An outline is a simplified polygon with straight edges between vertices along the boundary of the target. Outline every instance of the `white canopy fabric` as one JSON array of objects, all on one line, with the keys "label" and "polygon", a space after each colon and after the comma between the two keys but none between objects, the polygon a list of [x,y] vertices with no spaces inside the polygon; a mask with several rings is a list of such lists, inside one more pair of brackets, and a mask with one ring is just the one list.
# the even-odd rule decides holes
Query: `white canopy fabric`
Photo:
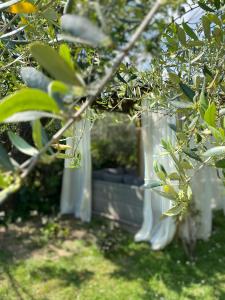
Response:
[{"label": "white canopy fabric", "polygon": [[212,226],[213,210],[218,209],[222,209],[225,213],[225,190],[221,180],[217,177],[216,170],[211,167],[205,166],[194,175],[191,181],[191,185],[193,193],[194,208],[196,209],[196,213],[192,219],[191,223],[189,218],[181,225],[179,234],[184,240],[189,241],[194,237],[196,239],[208,240],[211,235],[212,231]]},{"label": "white canopy fabric", "polygon": [[[206,240],[210,237],[212,230],[212,209],[223,209],[225,213],[225,189],[217,175],[215,169],[206,166],[201,169],[192,177],[191,184],[193,194],[194,208],[197,212],[190,218],[188,217],[179,227],[179,234],[181,238],[190,242],[193,238]],[[154,113],[148,112],[148,109],[143,102],[143,108],[145,111],[142,115],[142,132],[144,163],[144,169],[145,171],[144,178],[146,186],[149,181],[156,179],[153,168],[153,161],[156,160],[162,164],[168,172],[174,171],[174,167],[170,157],[162,155],[163,151],[161,144],[162,139],[173,141],[175,140],[174,132],[169,128],[168,123],[174,123],[174,119],[168,116],[165,116],[159,113]],[[157,250],[162,249],[171,242],[177,229],[174,218],[169,217],[165,219],[161,220],[161,215],[172,206],[172,202],[160,196],[153,191],[145,189],[144,194],[144,199],[143,224],[140,230],[135,236],[135,242],[146,241],[150,242],[153,250]]]},{"label": "white canopy fabric", "polygon": [[74,125],[73,131],[74,137],[67,138],[67,145],[71,146],[71,149],[66,151],[66,154],[72,155],[74,154],[80,153],[81,157],[80,166],[79,168],[71,168],[72,159],[65,159],[65,167],[63,177],[62,189],[61,198],[61,214],[74,214],[75,218],[80,218],[82,221],[89,222],[91,218],[91,164],[91,147],[90,149],[91,141],[90,133],[91,129],[91,122],[87,119],[83,120],[83,119]]},{"label": "white canopy fabric", "polygon": [[[61,198],[61,214],[74,214],[75,217],[87,222],[91,221],[91,160],[90,139],[91,124],[89,120],[81,120],[74,126],[73,131],[74,137],[67,138],[67,144],[71,146],[71,150],[67,150],[67,154],[80,153],[81,157],[80,168],[69,168],[73,159],[66,159],[63,180]],[[220,181],[216,175],[216,171],[209,167],[204,167],[194,175],[191,182],[194,198],[195,207],[198,211],[193,223],[190,226],[190,218],[183,222],[179,229],[179,233],[183,239],[188,241],[192,238],[191,234],[197,238],[206,240],[210,237],[212,229],[212,208],[225,209],[225,203],[224,198],[225,194],[225,190]],[[145,189],[143,199],[144,203],[143,216],[143,223],[141,228],[135,236],[135,242],[146,241],[150,243],[153,250],[159,250],[164,248],[172,241],[177,230],[177,226],[174,218],[170,217],[161,220],[162,213],[172,207],[172,202],[157,194],[153,190]],[[163,151],[161,144],[162,139],[174,141],[175,135],[168,125],[168,123],[173,123],[174,119],[159,113],[148,112],[146,109],[142,116],[142,142],[144,161],[144,178],[146,186],[152,180],[157,179],[154,173],[153,166],[153,161],[156,160],[162,164],[168,172],[174,171],[173,161],[166,155],[162,155]]]},{"label": "white canopy fabric", "polygon": [[[176,230],[175,220],[170,217],[161,220],[162,213],[172,207],[172,203],[171,201],[160,196],[153,191],[145,188],[144,193],[144,199],[143,224],[139,232],[135,236],[135,241],[139,242],[142,241],[147,241],[151,243],[152,249],[157,250],[162,249],[173,240]],[[165,168],[168,172],[174,170],[174,167],[170,159],[166,156],[162,156],[161,154],[163,150],[161,146],[161,139],[167,139],[174,140],[174,132],[168,127],[168,122],[172,122],[171,118],[162,114],[148,112],[147,110],[142,115],[142,143],[144,155],[144,180],[146,186],[152,179],[157,179],[154,173],[153,166],[154,159],[155,160],[159,161]]]}]

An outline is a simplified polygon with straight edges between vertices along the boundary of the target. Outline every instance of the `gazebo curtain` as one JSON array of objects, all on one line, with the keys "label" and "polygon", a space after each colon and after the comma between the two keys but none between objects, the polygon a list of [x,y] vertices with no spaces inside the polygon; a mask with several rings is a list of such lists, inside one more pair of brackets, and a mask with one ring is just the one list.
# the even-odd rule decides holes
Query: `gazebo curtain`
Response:
[{"label": "gazebo curtain", "polygon": [[75,218],[79,218],[83,221],[89,222],[91,219],[91,171],[91,157],[90,138],[91,124],[88,119],[83,119],[76,123],[73,128],[73,137],[67,138],[67,144],[72,148],[68,150],[67,149],[66,154],[71,155],[77,155],[79,152],[81,159],[79,168],[70,168],[74,158],[68,159],[65,160],[65,167],[63,177],[62,189],[61,198],[61,214],[74,214]]},{"label": "gazebo curtain", "polygon": [[[179,235],[188,242],[193,238],[206,240],[210,237],[212,230],[212,209],[223,209],[225,212],[225,200],[224,202],[225,191],[224,187],[217,176],[215,169],[205,166],[192,176],[191,184],[193,195],[194,207],[196,214],[191,217],[191,226],[189,217],[179,226]],[[144,167],[145,173],[144,177],[146,186],[151,179],[156,179],[153,169],[153,161],[156,160],[162,164],[169,172],[173,171],[174,167],[172,162],[168,156],[162,156],[161,139],[175,141],[174,133],[167,123],[175,123],[174,119],[159,113],[150,113],[143,102],[144,113],[142,115],[142,134],[144,158]],[[141,229],[135,236],[135,241],[147,241],[151,243],[152,249],[156,250],[164,248],[174,237],[177,227],[174,221],[174,218],[168,217],[162,220],[160,218],[163,212],[171,207],[172,203],[167,199],[161,197],[153,191],[145,189],[144,194],[144,199],[143,224]],[[194,230],[196,232],[190,232]]]},{"label": "gazebo curtain", "polygon": [[181,225],[180,230],[180,234],[182,238],[188,241],[191,237],[190,238],[190,234],[195,234],[196,239],[200,239],[207,240],[211,235],[212,231],[212,227],[213,209],[222,209],[225,213],[225,203],[224,199],[225,195],[225,189],[221,181],[216,174],[216,170],[211,167],[205,166],[196,173],[193,177],[191,181],[191,185],[193,193],[193,199],[195,207],[196,213],[194,217],[194,221],[190,228],[190,223],[188,219]]},{"label": "gazebo curtain", "polygon": [[[160,196],[153,191],[145,188],[144,193],[144,199],[143,224],[141,229],[135,236],[135,241],[147,241],[151,243],[152,249],[157,250],[164,248],[173,239],[176,229],[176,225],[174,219],[170,217],[161,220],[162,213],[172,207],[172,203],[171,201]],[[174,140],[174,132],[169,128],[168,123],[173,121],[173,119],[160,113],[154,113],[148,112],[147,108],[143,105],[143,109],[147,111],[142,114],[142,140],[144,156],[144,177],[145,185],[147,185],[151,180],[156,179],[153,168],[154,159],[161,162],[168,172],[174,170],[174,166],[167,156],[162,155],[161,139],[167,139]]]},{"label": "gazebo curtain", "polygon": [[[89,120],[81,120],[74,126],[73,131],[74,136],[67,139],[67,144],[71,146],[71,149],[67,151],[67,154],[81,153],[80,167],[75,169],[70,168],[71,160],[66,158],[63,179],[61,199],[61,214],[74,214],[74,216],[88,222],[91,220],[91,162],[90,139],[91,124]],[[206,240],[211,235],[212,227],[212,208],[221,208],[225,210],[224,191],[225,190],[217,176],[216,171],[209,167],[204,167],[194,175],[191,183],[193,191],[195,206],[198,212],[194,220],[195,237]],[[144,203],[143,216],[143,223],[141,228],[135,236],[135,242],[146,241],[151,244],[152,249],[157,250],[162,249],[171,242],[177,229],[175,218],[169,217],[161,220],[161,215],[172,206],[172,202],[160,196],[153,191],[145,188],[143,199]],[[146,184],[155,177],[153,169],[153,161],[156,160],[163,164],[168,172],[173,171],[174,167],[172,162],[168,156],[162,155],[161,139],[169,139],[173,141],[175,137],[174,133],[167,124],[173,123],[174,119],[160,113],[150,113],[143,103],[143,107],[145,111],[142,115],[142,132],[144,164],[144,179]],[[186,240],[190,239],[190,224],[188,220],[183,222],[179,229],[179,234]]]}]

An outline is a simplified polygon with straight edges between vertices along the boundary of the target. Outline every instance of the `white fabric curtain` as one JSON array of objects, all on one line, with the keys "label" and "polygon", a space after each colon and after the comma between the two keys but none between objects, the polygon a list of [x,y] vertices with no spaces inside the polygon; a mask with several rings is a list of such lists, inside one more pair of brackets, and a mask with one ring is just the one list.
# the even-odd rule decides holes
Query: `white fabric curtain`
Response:
[{"label": "white fabric curtain", "polygon": [[[73,137],[67,138],[67,144],[71,146],[71,149],[67,151],[67,154],[80,153],[81,157],[80,167],[75,169],[70,167],[72,160],[67,158],[65,161],[61,198],[61,214],[74,214],[75,217],[88,222],[91,220],[91,177],[91,160],[90,139],[91,123],[88,119],[80,121],[74,125],[73,132]],[[179,232],[182,238],[188,241],[193,237],[189,235],[194,234],[196,238],[206,240],[210,237],[212,229],[212,209],[223,209],[225,213],[225,189],[221,182],[218,178],[215,170],[209,167],[204,167],[194,175],[191,182],[194,198],[195,206],[198,211],[194,218],[194,222],[190,225],[190,218],[181,225]],[[150,243],[153,250],[158,250],[162,249],[171,242],[174,237],[177,227],[174,218],[169,217],[161,219],[162,213],[172,207],[172,202],[160,196],[151,190],[145,188],[143,198],[144,203],[143,216],[143,223],[141,228],[135,236],[135,242],[146,241]],[[173,131],[169,128],[168,123],[173,123],[174,119],[159,113],[151,113],[146,110],[142,116],[142,140],[144,167],[144,174],[145,184],[148,184],[150,180],[156,179],[153,168],[153,161],[157,160],[165,167],[168,172],[174,171],[174,167],[171,160],[168,156],[162,155],[161,139],[168,139],[173,142],[175,137]],[[190,230],[195,231],[190,234]]]},{"label": "white fabric curtain", "polygon": [[[172,207],[172,203],[171,201],[160,196],[153,191],[145,188],[144,193],[144,199],[143,224],[139,232],[135,236],[135,241],[139,242],[142,241],[149,241],[153,250],[158,250],[163,248],[172,241],[176,231],[176,225],[173,218],[169,217],[162,220],[161,217],[165,211]],[[144,178],[145,184],[148,184],[150,180],[156,179],[153,168],[153,164],[154,160],[159,161],[165,168],[169,172],[174,170],[174,167],[169,157],[161,155],[163,151],[161,144],[161,139],[167,139],[174,140],[174,132],[169,128],[168,123],[172,123],[174,119],[159,113],[152,113],[147,111],[147,109],[142,115],[142,134],[144,158]],[[146,108],[144,104],[142,108]]]},{"label": "white fabric curtain", "polygon": [[[191,186],[193,191],[194,200],[194,206],[197,213],[190,218],[187,218],[180,226],[179,233],[182,238],[187,241],[191,241],[193,237],[197,239],[207,240],[210,236],[212,231],[212,209],[223,209],[225,213],[225,189],[217,175],[215,169],[205,166],[194,175],[191,182]],[[145,189],[144,194],[143,224],[140,230],[135,236],[135,241],[149,241],[153,250],[157,250],[162,249],[171,242],[175,234],[177,227],[173,218],[168,218],[161,220],[162,214],[172,206],[172,202],[160,196],[153,191]],[[161,145],[161,139],[168,139],[173,142],[175,137],[173,131],[169,128],[168,123],[174,123],[174,119],[159,113],[151,113],[146,110],[142,116],[142,145],[144,154],[144,173],[145,185],[151,180],[156,179],[153,168],[153,161],[157,160],[165,167],[167,171],[173,171],[174,167],[170,157],[161,155],[163,152]],[[145,103],[143,107],[145,110]]]},{"label": "white fabric curtain", "polygon": [[74,125],[73,132],[73,137],[67,138],[67,145],[71,146],[71,149],[66,152],[67,154],[80,153],[81,157],[80,166],[79,168],[71,168],[72,159],[66,159],[65,164],[62,187],[61,200],[61,214],[74,214],[75,217],[87,222],[91,221],[91,167],[91,137],[90,133],[91,129],[91,122],[87,119],[83,119]]},{"label": "white fabric curtain", "polygon": [[194,207],[196,211],[192,218],[192,222],[190,222],[190,218],[183,222],[180,228],[180,236],[187,241],[191,240],[193,238],[207,240],[211,236],[212,230],[212,226],[213,210],[218,209],[222,209],[225,213],[225,190],[221,180],[217,177],[216,170],[211,167],[205,166],[192,177],[191,184],[193,195]]}]

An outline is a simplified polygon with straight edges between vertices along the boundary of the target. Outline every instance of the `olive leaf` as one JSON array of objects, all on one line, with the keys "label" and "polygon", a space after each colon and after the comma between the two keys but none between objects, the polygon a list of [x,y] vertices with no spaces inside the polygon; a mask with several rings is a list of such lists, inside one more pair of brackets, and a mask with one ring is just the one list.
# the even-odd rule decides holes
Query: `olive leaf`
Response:
[{"label": "olive leaf", "polygon": [[34,43],[29,47],[33,56],[41,66],[41,67],[49,73],[53,78],[71,85],[84,85],[84,83],[81,79],[80,76],[76,75],[76,74],[71,66],[62,57],[58,52],[48,45],[43,43],[38,42]]},{"label": "olive leaf", "polygon": [[14,168],[11,162],[7,152],[4,147],[0,144],[0,169],[6,171],[12,171]]},{"label": "olive leaf", "polygon": [[182,91],[189,100],[193,101],[195,94],[195,92],[187,85],[181,82],[180,81],[179,85]]},{"label": "olive leaf", "polygon": [[205,157],[216,157],[225,155],[225,146],[216,146],[218,147],[214,147],[206,151],[203,155]]},{"label": "olive leaf", "polygon": [[61,17],[61,25],[62,29],[67,35],[63,35],[63,38],[67,40],[72,41],[74,40],[76,42],[86,43],[95,47],[98,46],[110,46],[112,42],[110,38],[99,28],[94,24],[86,18],[77,15],[73,15],[67,14]]},{"label": "olive leaf", "polygon": [[47,111],[58,114],[60,110],[55,100],[42,91],[37,89],[26,88],[12,94],[3,99],[0,103],[0,122],[4,121],[15,114],[20,112],[31,111],[35,110],[36,111]]},{"label": "olive leaf", "polygon": [[32,67],[24,67],[20,69],[20,74],[24,83],[29,87],[32,88],[36,88],[44,91],[47,92],[49,83],[51,82],[51,80],[41,72]]},{"label": "olive leaf", "polygon": [[27,155],[32,156],[37,155],[39,153],[38,150],[29,144],[22,138],[11,131],[9,131],[8,134],[10,140],[13,145],[21,152]]}]

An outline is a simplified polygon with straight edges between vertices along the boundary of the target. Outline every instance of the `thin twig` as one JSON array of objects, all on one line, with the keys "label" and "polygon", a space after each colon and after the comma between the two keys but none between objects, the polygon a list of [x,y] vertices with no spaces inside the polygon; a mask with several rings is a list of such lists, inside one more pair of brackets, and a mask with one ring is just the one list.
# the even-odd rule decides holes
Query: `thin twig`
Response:
[{"label": "thin twig", "polygon": [[6,33],[5,32],[12,24],[18,17],[18,14],[16,15],[0,30],[1,35],[2,34]]}]

